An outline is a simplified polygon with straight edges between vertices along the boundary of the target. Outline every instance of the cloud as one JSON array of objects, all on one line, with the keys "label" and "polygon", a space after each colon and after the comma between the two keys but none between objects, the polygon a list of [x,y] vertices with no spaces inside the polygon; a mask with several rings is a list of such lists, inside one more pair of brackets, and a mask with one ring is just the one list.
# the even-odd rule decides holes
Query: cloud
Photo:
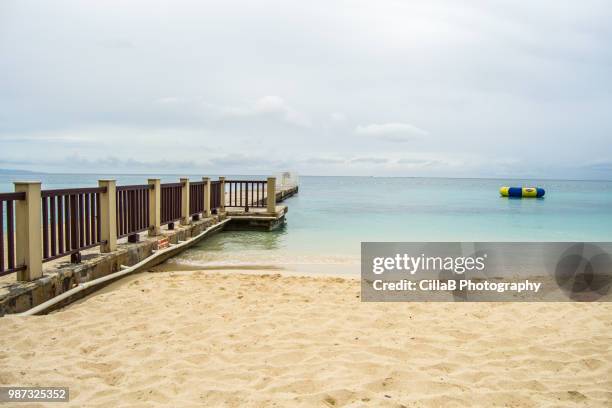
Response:
[{"label": "cloud", "polygon": [[87,173],[126,174],[132,173],[145,174],[242,174],[246,171],[255,174],[270,174],[277,171],[287,171],[295,161],[290,162],[283,159],[272,159],[263,155],[235,153],[237,154],[205,156],[199,159],[192,159],[176,158],[156,160],[144,160],[128,157],[118,157],[113,155],[97,158],[92,158],[77,154],[70,154],[46,160],[42,164],[40,160],[26,159],[0,158],[0,168],[10,168],[29,169],[48,172],[70,172],[74,170]]},{"label": "cloud", "polygon": [[[44,168],[53,171],[63,171],[67,170],[66,165],[68,162],[72,168],[85,172],[108,171],[115,173],[119,171],[138,172],[147,172],[153,174],[162,172],[191,170],[199,168],[205,167],[206,163],[197,163],[191,160],[159,160],[143,161],[131,158],[120,158],[113,156],[109,156],[96,159],[92,159],[77,154],[55,159],[49,159],[44,162]],[[38,169],[41,163],[37,160],[28,160],[0,159],[0,166],[11,166],[28,167]]]},{"label": "cloud", "polygon": [[353,158],[349,161],[352,163],[365,164],[383,164],[389,162],[389,159],[380,157],[358,157],[357,158]]},{"label": "cloud", "polygon": [[269,114],[278,115],[288,123],[298,126],[308,127],[312,126],[309,120],[305,115],[288,105],[280,96],[264,96],[255,103],[255,112],[259,114]]},{"label": "cloud", "polygon": [[599,172],[612,172],[612,161],[596,161],[591,163],[587,163],[586,165],[582,166],[583,168],[588,169]]},{"label": "cloud", "polygon": [[[293,161],[306,173],[312,170],[321,174],[468,175],[487,177],[519,170],[545,178],[555,169],[557,177],[609,177],[608,164],[593,162],[611,149],[612,55],[610,48],[612,8],[603,0],[587,0],[559,6],[553,0],[498,2],[477,0],[466,5],[452,0],[405,2],[386,0],[348,8],[341,2],[314,0],[297,13],[294,2],[265,2],[254,8],[246,2],[169,2],[165,7],[146,7],[143,1],[104,0],[93,7],[76,7],[72,0],[1,1],[1,5],[0,158],[32,160],[33,166],[75,171],[88,171],[80,162],[55,163],[55,159],[75,154],[95,160],[111,154],[135,166],[166,160],[192,161],[194,165],[227,167],[246,174],[258,165],[247,158],[263,159],[261,166]],[[385,164],[351,162],[355,158],[388,158]],[[505,164],[498,160],[501,156],[522,158],[520,165]],[[412,156],[424,161],[401,161]],[[476,162],[471,155],[490,159]]]},{"label": "cloud", "polygon": [[89,144],[93,142],[85,136],[70,134],[56,134],[41,132],[39,133],[15,136],[9,135],[0,135],[0,142],[21,144],[36,143],[57,143],[67,145]]},{"label": "cloud", "polygon": [[253,153],[249,154],[245,153],[236,153],[232,154],[212,157],[207,160],[208,164],[212,167],[221,169],[225,168],[238,169],[262,169],[277,168],[286,166],[286,161],[282,159],[274,159],[261,154],[257,154]]},{"label": "cloud", "polygon": [[175,96],[169,96],[165,97],[162,97],[155,100],[156,103],[163,104],[174,104],[179,103],[184,101],[183,99]]},{"label": "cloud", "polygon": [[419,168],[436,166],[441,165],[446,165],[451,164],[441,160],[429,159],[419,159],[407,158],[403,158],[396,161],[396,163],[401,165],[405,165],[409,167],[415,167]]},{"label": "cloud", "polygon": [[356,126],[355,131],[357,134],[364,135],[373,136],[379,139],[394,142],[403,142],[410,141],[429,134],[428,132],[413,125],[406,123],[399,123],[394,123],[375,124],[365,125]]},{"label": "cloud", "polygon": [[208,108],[219,113],[224,116],[236,118],[253,117],[271,117],[277,119],[294,126],[307,128],[313,126],[307,115],[295,109],[286,102],[282,97],[274,95],[262,96],[250,106],[224,106],[216,106],[212,104],[206,104]]},{"label": "cloud", "polygon": [[330,114],[330,117],[333,122],[345,122],[347,119],[346,115],[343,113],[339,112],[335,112]]},{"label": "cloud", "polygon": [[319,165],[331,165],[342,164],[346,162],[346,159],[339,158],[325,157],[311,157],[304,159],[300,160],[300,163],[306,164]]},{"label": "cloud", "polygon": [[114,39],[109,39],[101,41],[99,43],[102,47],[112,49],[128,49],[135,48],[135,44],[131,41],[126,39],[118,38],[112,38]]}]

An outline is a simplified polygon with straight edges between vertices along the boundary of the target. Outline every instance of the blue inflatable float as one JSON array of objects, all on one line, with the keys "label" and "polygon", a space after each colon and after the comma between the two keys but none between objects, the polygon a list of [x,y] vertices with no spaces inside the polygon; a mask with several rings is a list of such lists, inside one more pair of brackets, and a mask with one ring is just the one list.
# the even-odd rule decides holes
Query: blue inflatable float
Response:
[{"label": "blue inflatable float", "polygon": [[532,198],[539,198],[545,196],[545,191],[543,188],[535,187],[509,187],[505,186],[500,188],[500,193],[503,197]]}]

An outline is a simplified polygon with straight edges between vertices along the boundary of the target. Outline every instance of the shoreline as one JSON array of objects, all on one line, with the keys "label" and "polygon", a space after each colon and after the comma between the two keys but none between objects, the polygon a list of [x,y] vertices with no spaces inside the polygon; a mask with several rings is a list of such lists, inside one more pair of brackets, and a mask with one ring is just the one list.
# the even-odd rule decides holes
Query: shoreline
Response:
[{"label": "shoreline", "polygon": [[326,262],[314,263],[291,263],[281,264],[275,263],[267,264],[253,263],[220,265],[214,264],[209,266],[197,265],[191,265],[187,263],[173,262],[167,261],[150,269],[149,272],[182,272],[186,271],[199,272],[197,271],[215,273],[213,272],[230,273],[246,273],[259,274],[263,271],[271,271],[286,276],[311,277],[337,277],[358,280],[360,279],[360,265],[353,263],[330,263]]}]

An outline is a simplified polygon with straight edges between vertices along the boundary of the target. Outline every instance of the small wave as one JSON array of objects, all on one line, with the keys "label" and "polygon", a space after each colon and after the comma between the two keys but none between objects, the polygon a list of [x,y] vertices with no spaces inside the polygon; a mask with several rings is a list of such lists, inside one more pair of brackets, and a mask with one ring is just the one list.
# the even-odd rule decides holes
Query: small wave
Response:
[{"label": "small wave", "polygon": [[231,265],[229,264],[221,265],[217,264],[201,265],[177,262],[167,262],[152,268],[152,271],[158,272],[179,271],[192,271],[199,270],[197,271],[218,270],[283,270],[286,269],[277,265],[255,264],[235,264]]}]

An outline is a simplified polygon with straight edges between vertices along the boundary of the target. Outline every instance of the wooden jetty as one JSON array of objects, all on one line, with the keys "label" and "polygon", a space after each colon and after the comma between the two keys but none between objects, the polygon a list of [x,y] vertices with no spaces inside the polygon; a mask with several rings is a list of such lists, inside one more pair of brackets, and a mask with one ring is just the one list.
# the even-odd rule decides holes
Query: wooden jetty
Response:
[{"label": "wooden jetty", "polygon": [[83,283],[93,281],[149,259],[155,252],[176,244],[178,250],[164,251],[165,257],[155,257],[155,263],[145,263],[147,268],[164,261],[187,246],[178,244],[189,241],[190,245],[223,229],[242,230],[272,230],[284,224],[288,208],[281,202],[298,193],[298,184],[277,184],[276,177],[269,177],[265,180],[237,180],[220,177],[216,180],[205,177],[196,181],[183,178],[176,183],[161,183],[159,179],[150,179],[143,185],[117,186],[115,180],[99,180],[98,187],[51,190],[41,190],[41,182],[16,182],[14,193],[0,193],[0,227],[0,314],[23,312]]}]

